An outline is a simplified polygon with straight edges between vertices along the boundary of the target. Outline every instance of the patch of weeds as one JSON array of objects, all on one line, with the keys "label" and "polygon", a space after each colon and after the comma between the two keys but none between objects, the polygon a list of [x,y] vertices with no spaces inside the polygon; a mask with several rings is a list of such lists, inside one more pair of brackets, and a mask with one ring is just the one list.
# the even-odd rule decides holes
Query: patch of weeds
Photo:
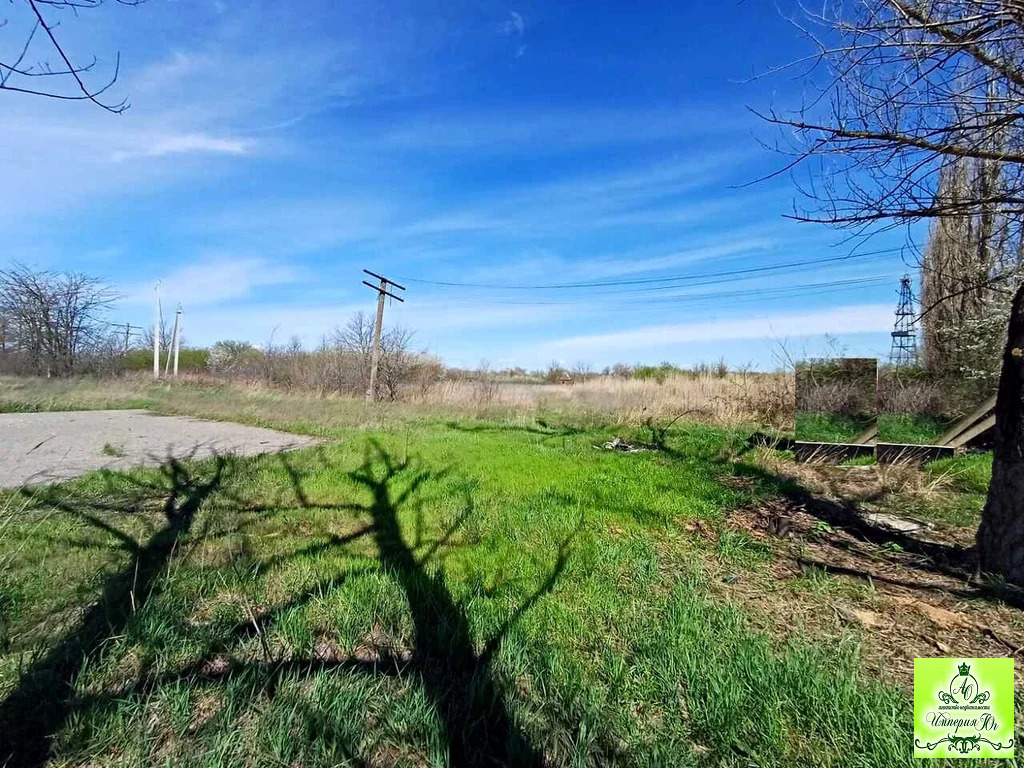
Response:
[{"label": "patch of weeds", "polygon": [[883,501],[881,507],[900,516],[908,516],[947,526],[972,529],[979,525],[982,511],[986,498],[984,494],[976,493],[967,493],[946,489],[921,495],[907,494],[895,495]]},{"label": "patch of weeds", "polygon": [[788,450],[776,450],[775,454],[778,459],[788,461],[795,461],[795,451],[790,449]]},{"label": "patch of weeds", "polygon": [[109,457],[122,458],[125,454],[123,448],[117,445],[107,442],[102,448],[102,454]]},{"label": "patch of weeds", "polygon": [[[832,642],[827,647],[794,640],[777,649],[766,634],[752,633],[742,612],[701,599],[689,583],[676,588],[667,605],[665,625],[657,634],[650,660],[640,656],[654,682],[685,700],[685,711],[670,713],[685,718],[688,733],[683,737],[707,747],[701,759],[682,763],[691,765],[836,766],[909,766],[913,763],[904,744],[910,705],[908,699],[891,687],[852,680],[861,675],[857,644],[850,642]],[[828,701],[828,707],[814,707],[814,702]]]},{"label": "patch of weeds", "polygon": [[738,567],[749,567],[766,562],[771,559],[772,555],[771,549],[765,544],[755,539],[745,532],[724,528],[719,534],[716,547],[719,558],[725,563]]},{"label": "patch of weeds", "polygon": [[819,519],[814,525],[809,532],[809,536],[813,539],[820,539],[834,533],[834,529],[828,522]]},{"label": "patch of weeds", "polygon": [[920,415],[896,414],[879,414],[878,419],[878,433],[880,442],[891,443],[925,445],[932,445],[953,424],[950,419]]},{"label": "patch of weeds", "polygon": [[806,568],[802,574],[789,582],[791,588],[798,592],[808,592],[819,597],[833,594],[840,591],[841,583],[838,577],[821,568],[815,566],[811,566]]},{"label": "patch of weeds", "polygon": [[849,443],[862,433],[871,423],[874,417],[868,416],[860,417],[835,413],[805,412],[797,412],[795,418],[795,433],[798,440],[814,442]]},{"label": "patch of weeds", "polygon": [[865,455],[848,459],[842,462],[840,466],[872,466],[876,464],[876,458],[872,455]]},{"label": "patch of weeds", "polygon": [[904,552],[904,547],[895,541],[887,541],[881,546],[881,550],[888,553],[894,553],[896,554]]},{"label": "patch of weeds", "polygon": [[945,478],[952,489],[966,493],[986,494],[991,479],[992,469],[992,453],[983,453],[955,457],[939,460],[929,463],[926,467],[926,471],[933,479]]},{"label": "patch of weeds", "polygon": [[983,580],[986,587],[997,599],[1012,605],[1019,604],[1023,593],[1022,588],[1007,581],[1003,575],[990,573],[983,576]]},{"label": "patch of weeds", "polygon": [[0,654],[9,652],[11,639],[8,628],[18,619],[23,602],[24,595],[18,584],[1,575],[0,576]]}]

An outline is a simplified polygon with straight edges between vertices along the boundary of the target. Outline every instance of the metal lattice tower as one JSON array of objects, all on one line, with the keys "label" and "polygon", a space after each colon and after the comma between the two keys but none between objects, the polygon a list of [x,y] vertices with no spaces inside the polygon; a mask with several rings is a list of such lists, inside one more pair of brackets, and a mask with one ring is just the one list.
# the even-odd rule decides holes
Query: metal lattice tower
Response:
[{"label": "metal lattice tower", "polygon": [[911,288],[911,278],[905,274],[900,280],[900,295],[896,313],[896,318],[894,329],[891,334],[892,342],[889,362],[894,365],[914,365],[917,361],[916,329],[916,316],[914,300]]}]

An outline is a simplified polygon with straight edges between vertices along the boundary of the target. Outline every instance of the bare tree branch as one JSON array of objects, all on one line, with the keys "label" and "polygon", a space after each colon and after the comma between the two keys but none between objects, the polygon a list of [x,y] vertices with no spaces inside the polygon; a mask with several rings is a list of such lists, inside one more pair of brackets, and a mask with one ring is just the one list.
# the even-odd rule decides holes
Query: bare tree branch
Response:
[{"label": "bare tree branch", "polygon": [[[24,42],[16,51],[13,59],[6,59],[0,53],[0,90],[71,101],[88,101],[111,113],[120,114],[129,107],[127,100],[112,102],[101,98],[116,82],[120,73],[120,54],[115,54],[113,73],[97,88],[88,84],[84,76],[93,71],[98,62],[94,56],[88,64],[75,64],[56,33],[59,22],[48,21],[43,9],[55,11],[69,11],[77,16],[79,11],[97,9],[105,0],[13,0],[12,6],[23,8],[30,24]],[[48,48],[57,55],[64,66],[56,70],[47,64],[25,65],[27,60],[41,32]],[[66,80],[71,85],[71,89],[28,83],[62,82]],[[146,0],[115,0],[120,5],[137,6]]]}]

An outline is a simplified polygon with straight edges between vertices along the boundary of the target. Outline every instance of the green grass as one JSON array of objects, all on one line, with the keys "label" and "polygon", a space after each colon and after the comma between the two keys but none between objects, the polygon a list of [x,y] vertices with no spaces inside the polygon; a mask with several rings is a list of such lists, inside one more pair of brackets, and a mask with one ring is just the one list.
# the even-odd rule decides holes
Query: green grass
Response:
[{"label": "green grass", "polygon": [[992,453],[980,453],[939,460],[927,465],[927,471],[931,476],[948,478],[953,488],[961,492],[982,495],[986,494],[991,480],[992,470]]},{"label": "green grass", "polygon": [[939,460],[926,465],[925,470],[930,477],[944,485],[944,489],[925,503],[919,504],[913,510],[916,515],[923,518],[965,528],[975,528],[980,524],[981,516],[985,503],[992,470],[992,453],[984,453]]},{"label": "green grass", "polygon": [[797,412],[795,419],[795,432],[797,440],[812,442],[843,443],[850,443],[871,425],[874,417],[858,417],[841,414],[806,412]]},{"label": "green grass", "polygon": [[876,457],[873,455],[865,455],[851,458],[841,462],[841,466],[869,466],[877,464]]},{"label": "green grass", "polygon": [[[672,452],[624,455],[595,449],[605,432],[468,422],[432,422],[386,431],[350,431],[344,440],[300,453],[86,477],[30,499],[30,508],[8,515],[3,534],[0,742],[3,748],[59,764],[146,765],[413,765],[482,764],[484,751],[526,764],[585,765],[909,766],[909,704],[905,693],[862,676],[855,635],[822,644],[779,642],[752,628],[742,610],[713,597],[695,552],[676,533],[696,518],[723,532],[723,509],[750,501],[764,487],[735,491],[721,481],[738,469],[720,458],[730,434],[689,426],[672,435]],[[732,567],[758,567],[768,552],[744,534],[720,535],[713,555]]]},{"label": "green grass", "polygon": [[952,422],[947,419],[924,416],[880,414],[878,418],[878,442],[918,445],[932,445],[952,426]]},{"label": "green grass", "polygon": [[[479,765],[500,757],[510,764],[690,766],[910,766],[910,705],[906,692],[865,673],[856,630],[831,638],[780,640],[756,628],[743,609],[720,598],[714,574],[761,570],[772,555],[765,543],[725,525],[725,511],[775,493],[778,482],[733,459],[746,434],[685,424],[669,433],[668,450],[624,455],[594,448],[619,432],[586,414],[468,420],[450,411],[403,406],[367,407],[359,401],[127,381],[108,387],[71,382],[34,388],[0,378],[0,403],[106,407],[142,402],[153,410],[235,420],[333,438],[323,446],[289,455],[201,462],[126,473],[97,473],[31,496],[0,497],[0,760],[14,749],[17,765],[192,766]],[[955,482],[972,489],[985,467],[962,461]],[[833,576],[821,575],[794,590],[838,591]],[[710,539],[683,533],[696,521],[715,532]]]}]

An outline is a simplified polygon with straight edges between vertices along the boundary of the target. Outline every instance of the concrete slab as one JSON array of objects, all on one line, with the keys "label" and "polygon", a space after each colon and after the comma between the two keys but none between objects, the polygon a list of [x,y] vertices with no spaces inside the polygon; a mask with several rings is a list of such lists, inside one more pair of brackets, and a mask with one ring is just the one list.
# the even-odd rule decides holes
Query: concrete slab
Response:
[{"label": "concrete slab", "polygon": [[75,477],[97,469],[121,470],[144,465],[158,465],[170,458],[202,458],[214,455],[249,455],[298,449],[318,443],[314,438],[225,422],[216,422],[176,416],[159,416],[143,410],[114,410],[110,411],[88,411],[0,414],[0,487],[15,487],[47,483]]}]

